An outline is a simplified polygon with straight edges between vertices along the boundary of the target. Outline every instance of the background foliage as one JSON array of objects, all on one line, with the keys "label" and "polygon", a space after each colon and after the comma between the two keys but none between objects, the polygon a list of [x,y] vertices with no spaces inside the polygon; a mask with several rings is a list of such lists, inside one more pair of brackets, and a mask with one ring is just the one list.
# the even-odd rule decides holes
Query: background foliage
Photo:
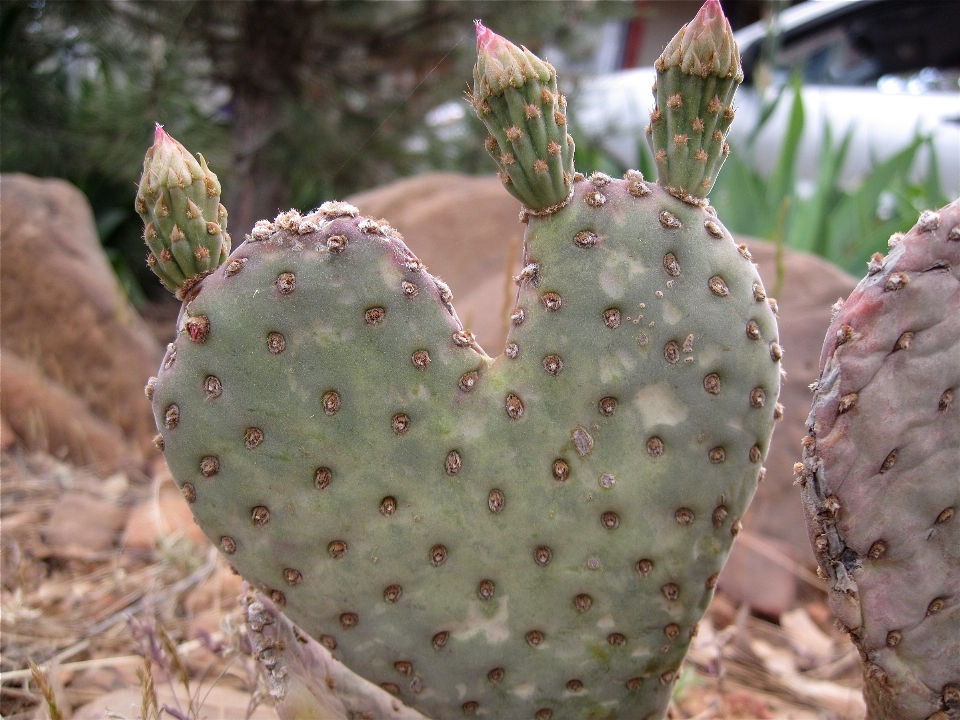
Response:
[{"label": "background foliage", "polygon": [[[430,169],[493,172],[482,146],[482,124],[462,120],[468,106],[459,101],[475,60],[472,19],[478,17],[536,52],[555,46],[574,62],[595,50],[583,41],[582,25],[632,15],[635,4],[613,0],[469,0],[323,0],[7,0],[0,11],[0,166],[4,171],[65,178],[83,190],[93,206],[100,236],[133,300],[161,291],[144,267],[140,221],[132,207],[133,190],[157,121],[188,147],[201,150],[224,184],[232,234],[238,242],[256,220],[293,206],[306,211],[324,201]],[[793,104],[777,167],[768,178],[754,170],[751,146],[735,147],[710,198],[732,232],[761,237],[822,255],[859,277],[870,254],[885,251],[889,234],[910,228],[920,210],[945,204],[934,164],[925,182],[909,184],[905,177],[928,140],[919,136],[894,157],[878,164],[857,189],[842,188],[838,180],[850,138],[827,134],[814,187],[797,184],[796,162],[805,116],[797,85],[786,87],[760,118],[761,127],[779,101]],[[579,135],[576,166],[619,174],[625,170],[595,142]],[[655,177],[649,155],[642,151],[636,165]],[[576,88],[576,78],[565,74],[566,88]]]},{"label": "background foliage", "polygon": [[448,101],[461,97],[475,60],[472,19],[479,17],[537,52],[549,43],[575,58],[591,49],[581,45],[574,27],[632,12],[632,3],[422,0],[357,2],[353,0],[245,0],[7,0],[0,11],[0,164],[4,171],[65,178],[79,187],[92,202],[101,238],[130,290],[157,288],[143,266],[141,222],[132,210],[133,186],[139,176],[144,151],[152,142],[153,122],[159,122],[188,147],[201,150],[224,184],[232,234],[239,241],[257,218],[272,216],[281,208],[311,209],[321,202],[429,169],[455,169],[467,172],[489,171],[480,123],[453,123],[433,109],[446,103],[447,116],[457,118]]}]

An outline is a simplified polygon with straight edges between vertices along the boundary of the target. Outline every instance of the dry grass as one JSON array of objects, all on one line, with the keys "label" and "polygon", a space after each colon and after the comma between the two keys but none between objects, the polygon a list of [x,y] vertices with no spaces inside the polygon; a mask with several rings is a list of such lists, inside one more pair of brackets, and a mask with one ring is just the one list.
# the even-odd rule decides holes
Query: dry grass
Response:
[{"label": "dry grass", "polygon": [[[114,689],[147,685],[147,680],[191,686],[191,697],[206,679],[253,694],[258,687],[255,664],[242,644],[236,603],[221,603],[215,587],[231,574],[212,546],[198,547],[183,536],[170,535],[152,552],[125,550],[121,545],[104,550],[84,546],[82,533],[71,544],[50,545],[50,519],[61,497],[80,493],[105,504],[130,509],[153,498],[155,488],[148,478],[98,477],[92,472],[68,467],[47,456],[2,455],[1,463],[0,531],[2,535],[3,564],[0,603],[0,714],[4,718],[71,717],[73,710]],[[177,710],[187,717],[198,717],[198,708],[191,702]],[[90,517],[85,520],[95,527],[100,517]]]},{"label": "dry grass", "polygon": [[[250,708],[267,699],[258,670],[242,632],[235,580],[210,544],[196,545],[175,528],[151,551],[124,549],[120,535],[105,549],[90,545],[79,532],[71,541],[51,544],[50,518],[65,496],[83,495],[105,507],[124,510],[157,499],[159,478],[119,475],[105,478],[87,470],[72,468],[44,455],[3,454],[0,458],[0,528],[3,556],[0,616],[0,715],[11,720],[70,719],[80,707],[117,688],[138,688],[142,702],[130,719],[210,717],[203,701],[212,686],[232,688],[250,698]],[[810,588],[804,603],[775,621],[758,617],[718,595],[706,617],[689,656],[670,711],[671,718],[772,718],[858,720],[863,717],[858,659],[851,645],[832,626],[821,591]],[[169,703],[159,700],[160,690],[181,701]],[[102,517],[83,518],[95,530]]]}]

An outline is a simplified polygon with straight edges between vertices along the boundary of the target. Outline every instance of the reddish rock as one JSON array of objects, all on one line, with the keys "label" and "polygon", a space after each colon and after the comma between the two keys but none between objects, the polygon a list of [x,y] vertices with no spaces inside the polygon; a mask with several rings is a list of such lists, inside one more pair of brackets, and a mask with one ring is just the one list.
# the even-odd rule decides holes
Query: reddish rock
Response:
[{"label": "reddish rock", "polygon": [[48,453],[62,460],[68,460],[76,465],[92,465],[105,473],[123,467],[140,456],[140,452],[123,434],[120,428],[94,413],[88,404],[56,382],[43,375],[39,365],[25,361],[9,350],[4,350],[0,364],[0,408],[2,412],[2,439],[4,451],[18,443],[28,449]]},{"label": "reddish rock", "polygon": [[184,600],[183,609],[192,620],[190,634],[194,637],[201,629],[212,633],[218,631],[223,615],[239,607],[243,581],[241,577],[232,572],[225,560],[221,561],[215,572],[202,583],[188,593]]},{"label": "reddish rock", "polygon": [[793,607],[796,601],[798,579],[789,565],[797,562],[802,554],[793,545],[775,537],[747,534],[745,530],[734,544],[718,582],[718,589],[738,605],[745,604],[769,617],[776,618]]},{"label": "reddish rock", "polygon": [[92,212],[84,196],[68,182],[54,179],[39,179],[19,174],[4,174],[0,179],[3,263],[0,267],[0,320],[3,328],[2,347],[25,361],[37,365],[44,377],[80,399],[94,417],[119,428],[146,455],[156,454],[151,441],[155,433],[151,410],[142,390],[146,380],[157,370],[163,350],[122,293],[98,239]]},{"label": "reddish rock", "polygon": [[69,492],[60,497],[46,523],[43,533],[44,540],[50,546],[52,554],[56,555],[58,551],[69,551],[76,550],[86,553],[94,553],[108,550],[114,546],[127,517],[127,510],[107,501],[76,492]]},{"label": "reddish rock", "polygon": [[164,462],[160,459],[156,462],[154,475],[155,481],[159,486],[154,495],[134,508],[127,520],[124,531],[122,545],[125,550],[137,550],[148,551],[157,548],[164,539],[174,539],[185,537],[195,544],[201,553],[210,543],[194,520],[189,506],[176,486]]}]

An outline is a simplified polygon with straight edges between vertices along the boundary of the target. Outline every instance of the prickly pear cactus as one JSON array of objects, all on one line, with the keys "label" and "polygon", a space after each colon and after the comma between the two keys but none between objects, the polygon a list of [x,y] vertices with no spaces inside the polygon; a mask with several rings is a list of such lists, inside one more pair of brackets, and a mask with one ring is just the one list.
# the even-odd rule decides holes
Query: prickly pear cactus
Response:
[{"label": "prickly pear cactus", "polygon": [[[449,288],[431,275],[386,222],[365,218],[346,203],[329,202],[305,217],[293,211],[260,223],[221,267],[185,292],[179,335],[148,387],[168,464],[202,528],[241,573],[346,665],[430,717],[651,718],[663,716],[684,657],[757,483],[779,405],[780,350],[774,312],[746,249],[738,248],[703,198],[713,179],[699,171],[692,186],[657,186],[631,171],[622,179],[576,173],[553,68],[478,24],[479,57],[471,101],[492,133],[487,146],[500,165],[504,182],[525,204],[524,265],[506,349],[496,360],[482,350],[454,312]],[[677,76],[677,95],[714,87],[710,67],[728,80],[740,72],[734,46],[701,41],[730,31],[716,0],[711,0],[676,43],[699,43],[699,74]],[[685,141],[711,157],[724,152],[723,138],[698,131],[730,109],[716,94],[684,117],[685,103],[668,102],[661,115],[691,127]],[[697,152],[662,163],[703,163]]]},{"label": "prickly pear cactus", "polygon": [[891,238],[890,255],[873,257],[868,273],[835,315],[825,340],[800,470],[803,498],[811,538],[822,572],[830,582],[831,606],[859,650],[864,663],[868,719],[955,720],[960,717],[960,417],[956,399],[960,393],[960,204],[959,200],[937,212],[924,212],[911,232]]}]

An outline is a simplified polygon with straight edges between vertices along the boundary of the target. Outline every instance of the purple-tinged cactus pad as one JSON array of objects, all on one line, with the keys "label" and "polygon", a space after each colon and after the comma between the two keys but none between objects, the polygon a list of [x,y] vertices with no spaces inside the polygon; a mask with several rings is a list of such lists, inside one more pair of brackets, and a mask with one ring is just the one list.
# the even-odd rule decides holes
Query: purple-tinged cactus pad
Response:
[{"label": "purple-tinged cactus pad", "polygon": [[892,237],[890,255],[873,257],[869,272],[838,311],[826,335],[804,451],[801,483],[810,536],[822,570],[830,580],[831,606],[863,656],[871,718],[960,718],[960,204],[959,200],[937,212],[925,211],[909,234]]}]

